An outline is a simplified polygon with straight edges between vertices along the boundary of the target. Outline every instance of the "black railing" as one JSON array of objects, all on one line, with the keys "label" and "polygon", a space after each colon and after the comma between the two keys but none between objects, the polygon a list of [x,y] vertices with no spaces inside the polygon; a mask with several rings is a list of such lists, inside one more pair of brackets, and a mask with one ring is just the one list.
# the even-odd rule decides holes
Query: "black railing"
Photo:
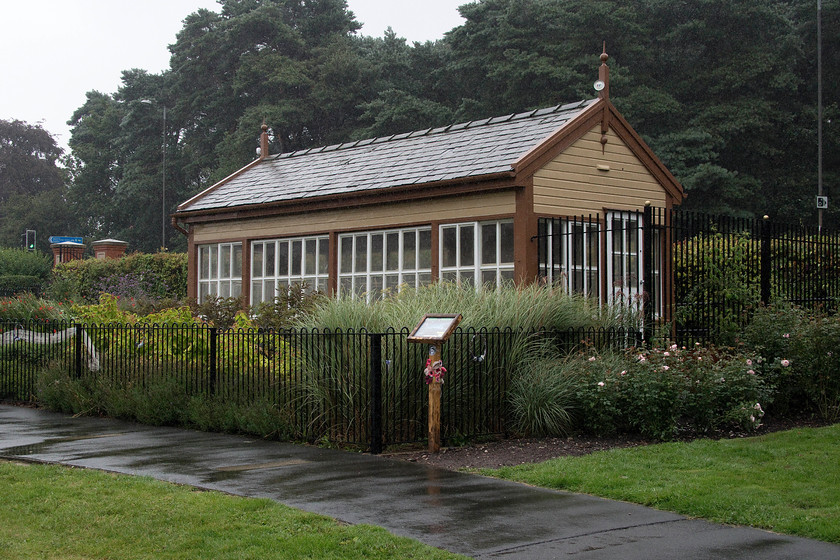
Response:
[{"label": "black railing", "polygon": [[684,343],[701,342],[729,343],[749,319],[752,311],[759,305],[784,302],[826,312],[836,312],[840,299],[840,233],[823,228],[779,223],[767,219],[737,218],[649,207],[636,212],[610,212],[606,217],[542,218],[536,239],[539,256],[539,271],[542,281],[563,287],[570,292],[585,294],[634,314],[642,337],[649,341],[661,336]]},{"label": "black railing", "polygon": [[[407,342],[408,329],[373,334],[365,331],[222,331],[202,325],[148,325],[0,322],[0,399],[37,402],[45,378],[56,379],[59,373],[69,380],[81,378],[105,382],[112,389],[152,390],[162,380],[191,396],[202,395],[237,404],[269,402],[279,410],[295,437],[314,441],[325,437],[332,441],[368,446],[374,453],[386,445],[424,441],[427,436],[428,390],[422,373],[429,348]],[[441,395],[443,440],[509,432],[508,387],[515,370],[516,349],[531,343],[552,344],[557,353],[632,346],[637,342],[637,332],[599,329],[571,329],[559,332],[525,332],[508,329],[458,329],[441,350],[447,372]]]}]

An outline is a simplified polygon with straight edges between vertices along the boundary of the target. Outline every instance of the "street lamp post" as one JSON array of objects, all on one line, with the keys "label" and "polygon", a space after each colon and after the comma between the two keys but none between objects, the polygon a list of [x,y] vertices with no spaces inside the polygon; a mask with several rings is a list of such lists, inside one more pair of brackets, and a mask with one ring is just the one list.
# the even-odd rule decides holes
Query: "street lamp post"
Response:
[{"label": "street lamp post", "polygon": [[[167,107],[161,104],[163,112],[162,131],[162,169],[161,173],[162,177],[161,214],[161,249],[166,249],[166,244],[165,234],[166,228],[166,150],[167,146],[166,137]],[[138,102],[150,105],[156,104],[151,99],[142,99]]]}]

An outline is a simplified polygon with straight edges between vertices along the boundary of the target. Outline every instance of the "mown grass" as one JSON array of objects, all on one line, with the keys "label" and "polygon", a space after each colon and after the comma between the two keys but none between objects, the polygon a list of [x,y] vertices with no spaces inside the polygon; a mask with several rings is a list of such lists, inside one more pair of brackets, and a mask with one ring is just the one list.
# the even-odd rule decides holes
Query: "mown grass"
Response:
[{"label": "mown grass", "polygon": [[0,463],[0,557],[13,559],[127,558],[138,559],[254,558],[267,559],[334,558],[338,559],[455,558],[461,557],[389,533],[383,529],[366,525],[344,526],[327,517],[306,513],[263,499],[245,499],[214,492],[204,492],[147,479],[53,466]]},{"label": "mown grass", "polygon": [[587,456],[558,458],[544,463],[480,471],[487,475],[524,482],[536,486],[573,491],[632,502],[722,523],[753,526],[778,532],[840,543],[840,424],[821,428],[801,428],[752,438],[723,440],[698,440],[686,443],[669,443],[599,452]]}]

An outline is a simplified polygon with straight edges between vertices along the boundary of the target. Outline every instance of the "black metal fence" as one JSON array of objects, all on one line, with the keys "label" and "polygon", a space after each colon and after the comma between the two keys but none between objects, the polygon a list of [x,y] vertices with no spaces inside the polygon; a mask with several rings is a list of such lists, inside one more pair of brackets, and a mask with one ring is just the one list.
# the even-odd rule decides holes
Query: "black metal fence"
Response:
[{"label": "black metal fence", "polygon": [[[427,436],[428,393],[423,374],[428,347],[407,342],[408,330],[371,333],[364,331],[221,331],[209,326],[46,323],[0,322],[0,400],[36,401],[45,379],[86,379],[104,382],[111,388],[151,389],[158,380],[174,381],[188,395],[201,395],[239,404],[268,401],[280,411],[296,437],[311,440],[321,439],[364,445],[377,452],[385,445],[423,441]],[[441,401],[443,439],[505,433],[511,429],[507,391],[512,375],[514,350],[530,340],[550,341],[560,353],[574,352],[586,347],[624,347],[637,343],[636,333],[619,330],[575,329],[559,332],[524,332],[507,329],[457,330],[441,350],[447,371]]]},{"label": "black metal fence", "polygon": [[629,316],[635,315],[637,325],[645,340],[654,340],[657,335],[681,342],[730,342],[758,305],[783,302],[826,312],[836,312],[840,299],[840,233],[823,228],[775,222],[768,219],[736,218],[648,207],[636,212],[608,212],[605,217],[541,218],[537,238],[541,278],[544,282],[562,286],[569,292],[581,293],[627,310]]}]

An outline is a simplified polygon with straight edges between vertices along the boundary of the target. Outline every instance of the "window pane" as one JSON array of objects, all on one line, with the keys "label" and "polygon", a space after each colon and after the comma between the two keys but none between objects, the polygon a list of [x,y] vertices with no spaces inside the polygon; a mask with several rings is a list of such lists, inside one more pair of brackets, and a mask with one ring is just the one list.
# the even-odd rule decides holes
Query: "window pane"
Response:
[{"label": "window pane", "polygon": [[281,276],[288,276],[289,272],[289,246],[288,241],[279,241],[277,248],[277,253],[278,275]]},{"label": "window pane", "polygon": [[329,245],[329,238],[323,238],[319,240],[318,247],[318,266],[317,273],[324,275],[328,274]]},{"label": "window pane", "polygon": [[408,287],[411,288],[416,288],[416,279],[415,274],[408,274],[403,276],[403,284]]},{"label": "window pane", "polygon": [[316,272],[317,244],[316,239],[307,239],[305,242],[305,274],[310,275],[314,275]]},{"label": "window pane", "polygon": [[492,271],[482,271],[482,285],[489,288],[496,288],[496,272],[491,270]]},{"label": "window pane", "polygon": [[386,261],[386,270],[391,271],[399,270],[399,233],[394,232],[386,235],[386,254],[387,252]]},{"label": "window pane", "polygon": [[275,295],[275,288],[276,280],[264,280],[263,299],[264,301],[273,302]]},{"label": "window pane", "polygon": [[474,285],[475,279],[475,275],[474,271],[464,271],[466,272],[461,272],[460,277],[460,281],[462,285],[466,286],[470,286]]},{"label": "window pane", "polygon": [[403,233],[403,270],[414,270],[416,267],[416,235],[414,231],[407,231]]},{"label": "window pane", "polygon": [[218,278],[218,247],[214,245],[209,247],[209,271],[208,278],[213,279]]},{"label": "window pane", "polygon": [[481,226],[481,264],[497,264],[497,256],[496,233],[497,227],[495,223],[493,224],[485,224]]},{"label": "window pane", "polygon": [[639,230],[638,221],[632,220],[627,222],[627,251],[630,253],[636,253],[638,250],[638,240]]},{"label": "window pane", "polygon": [[290,276],[301,276],[302,256],[302,243],[299,239],[291,242],[291,267]]},{"label": "window pane", "polygon": [[357,297],[361,296],[367,292],[368,290],[366,279],[365,277],[354,277],[354,293]]},{"label": "window pane", "polygon": [[453,271],[446,271],[442,273],[442,279],[445,281],[449,282],[453,282],[457,281],[457,272]]},{"label": "window pane", "polygon": [[252,244],[252,277],[259,278],[264,276],[264,244],[260,243]]},{"label": "window pane", "polygon": [[339,285],[339,291],[340,295],[345,296],[352,294],[352,276],[346,276],[341,278]]},{"label": "window pane", "polygon": [[242,244],[237,244],[233,246],[233,267],[232,276],[235,278],[241,278],[242,274]]},{"label": "window pane", "polygon": [[372,275],[370,278],[370,295],[371,299],[379,299],[382,295],[383,281],[383,277],[380,275]]},{"label": "window pane", "polygon": [[251,289],[251,294],[252,306],[266,300],[262,296],[262,281],[253,281]]},{"label": "window pane", "polygon": [[220,290],[219,295],[224,298],[230,297],[230,283],[226,281],[224,281],[220,283]]},{"label": "window pane", "polygon": [[371,234],[370,263],[370,270],[373,271],[380,272],[383,270],[384,258],[384,238],[383,234]]},{"label": "window pane", "polygon": [[470,226],[462,226],[460,229],[460,266],[471,266],[475,264],[474,255],[474,228],[471,224]]},{"label": "window pane", "polygon": [[348,236],[340,238],[340,244],[341,248],[340,255],[340,273],[348,273],[352,271],[353,240],[352,236]]},{"label": "window pane", "polygon": [[500,242],[501,246],[500,251],[500,264],[505,263],[514,263],[514,224],[511,222],[504,222],[500,224]]},{"label": "window pane", "polygon": [[419,231],[419,258],[418,267],[421,269],[431,269],[431,229],[424,229]]},{"label": "window pane", "polygon": [[453,267],[457,265],[456,254],[457,256],[457,241],[456,237],[457,227],[446,227],[442,229],[442,255],[441,259],[443,267]]},{"label": "window pane", "polygon": [[265,276],[276,276],[275,261],[276,246],[275,242],[270,242],[265,244]]},{"label": "window pane", "polygon": [[622,252],[623,247],[623,243],[624,231],[622,221],[614,218],[611,222],[612,249],[614,253],[618,253]]},{"label": "window pane", "polygon": [[359,235],[355,237],[354,272],[359,273],[363,273],[367,272],[367,235]]},{"label": "window pane", "polygon": [[199,250],[199,264],[200,262],[199,270],[199,274],[201,279],[205,279],[209,278],[210,262],[209,251],[209,247],[201,247]]},{"label": "window pane", "polygon": [[209,293],[209,284],[204,282],[203,282],[199,284],[199,300],[200,302],[204,301],[204,300]]},{"label": "window pane", "polygon": [[230,293],[231,293],[231,297],[240,297],[242,293],[242,289],[241,280],[236,280],[232,282]]},{"label": "window pane", "polygon": [[222,245],[220,248],[220,261],[221,267],[220,278],[230,278],[231,274],[231,245]]},{"label": "window pane", "polygon": [[391,293],[395,293],[398,291],[400,282],[399,279],[399,275],[395,274],[390,274],[386,276],[386,282],[385,286]]},{"label": "window pane", "polygon": [[420,286],[421,285],[428,285],[432,283],[431,273],[425,272],[418,274],[419,278],[418,281]]}]

